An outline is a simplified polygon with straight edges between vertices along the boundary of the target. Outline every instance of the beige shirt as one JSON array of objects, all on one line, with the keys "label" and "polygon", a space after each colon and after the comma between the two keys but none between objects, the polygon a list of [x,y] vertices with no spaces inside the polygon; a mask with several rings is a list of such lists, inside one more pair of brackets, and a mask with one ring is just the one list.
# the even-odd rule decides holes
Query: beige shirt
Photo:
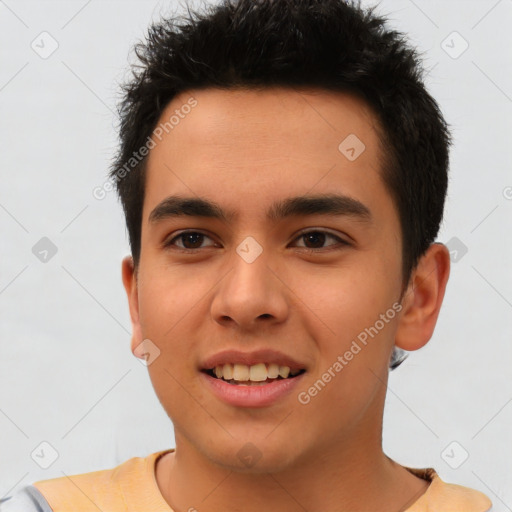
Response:
[{"label": "beige shirt", "polygon": [[[146,457],[134,457],[111,469],[103,470],[39,481],[33,484],[42,494],[54,512],[96,512],[100,510],[111,512],[173,512],[163,497],[158,486],[155,475],[156,460],[175,449],[154,452]],[[405,467],[406,469],[419,477],[431,482],[425,493],[404,512],[488,512],[492,510],[492,503],[486,495],[479,491],[456,484],[444,483],[433,468],[418,469]]]}]

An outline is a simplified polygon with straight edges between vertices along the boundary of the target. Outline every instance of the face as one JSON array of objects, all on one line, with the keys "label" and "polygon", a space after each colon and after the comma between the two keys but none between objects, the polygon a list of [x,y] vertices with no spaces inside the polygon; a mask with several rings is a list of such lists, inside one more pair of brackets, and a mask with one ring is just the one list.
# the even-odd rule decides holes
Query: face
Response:
[{"label": "face", "polygon": [[[181,439],[217,465],[254,471],[284,468],[335,446],[368,451],[380,428],[389,361],[400,316],[402,246],[398,214],[380,175],[381,155],[374,116],[361,100],[339,93],[278,88],[262,92],[207,89],[182,93],[167,106],[160,120],[162,124],[174,117],[149,153],[142,223],[141,255],[136,282],[126,260],[124,270],[134,329],[132,347],[134,353],[142,340],[149,339],[146,349],[150,354],[148,369],[156,394],[174,425],[178,450]],[[288,364],[300,374],[250,387],[222,382],[202,371],[238,359],[240,363]],[[199,208],[165,201],[170,196],[213,202],[218,209]],[[245,452],[260,460],[253,466],[240,463]],[[244,380],[245,365],[237,369]],[[329,200],[306,201],[316,196]],[[296,196],[304,199],[286,203]]]}]

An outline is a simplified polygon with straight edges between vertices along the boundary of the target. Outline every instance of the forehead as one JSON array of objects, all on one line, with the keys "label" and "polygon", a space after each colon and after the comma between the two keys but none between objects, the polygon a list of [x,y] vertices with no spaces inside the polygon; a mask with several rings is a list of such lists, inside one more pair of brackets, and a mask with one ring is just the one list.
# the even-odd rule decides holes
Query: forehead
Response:
[{"label": "forehead", "polygon": [[148,156],[143,221],[147,222],[152,207],[171,194],[207,196],[235,211],[242,203],[244,209],[257,211],[264,206],[262,199],[268,197],[269,203],[286,195],[302,195],[311,190],[320,193],[333,192],[333,186],[346,195],[357,195],[366,187],[368,191],[382,186],[380,179],[381,152],[376,118],[364,101],[351,95],[321,90],[305,89],[300,90],[276,87],[263,90],[238,90],[205,89],[182,92],[169,103],[162,114],[152,137],[155,143]]},{"label": "forehead", "polygon": [[[224,146],[244,153],[258,150],[274,150],[277,143],[283,151],[288,150],[301,154],[295,142],[300,138],[305,150],[328,148],[330,153],[336,150],[341,137],[349,130],[372,142],[377,128],[376,119],[368,105],[358,97],[344,93],[313,89],[298,90],[281,87],[260,90],[231,89],[225,90],[212,88],[182,92],[171,101],[164,110],[158,124],[166,133],[162,134],[169,144],[175,143],[176,151],[183,142],[200,145],[196,149],[213,146],[221,152]],[[253,144],[248,144],[248,137],[253,137]],[[170,119],[172,126],[164,126]],[[241,140],[247,144],[239,146]],[[239,156],[238,151],[233,156]]]}]

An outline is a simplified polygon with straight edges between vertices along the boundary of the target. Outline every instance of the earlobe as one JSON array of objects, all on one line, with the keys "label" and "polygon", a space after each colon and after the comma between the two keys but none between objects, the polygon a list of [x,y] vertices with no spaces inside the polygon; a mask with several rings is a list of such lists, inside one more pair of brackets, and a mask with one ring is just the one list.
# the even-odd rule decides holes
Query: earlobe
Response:
[{"label": "earlobe", "polygon": [[123,283],[127,296],[132,327],[131,350],[134,355],[138,357],[135,351],[136,347],[141,343],[143,339],[139,315],[138,291],[136,271],[132,256],[126,256],[122,261],[122,277]]},{"label": "earlobe", "polygon": [[395,345],[400,348],[409,351],[417,350],[425,345],[431,339],[438,317],[444,296],[450,270],[450,255],[448,249],[442,243],[433,243],[421,258],[413,272],[408,288],[404,295],[403,302],[404,307],[400,315],[395,340]]}]

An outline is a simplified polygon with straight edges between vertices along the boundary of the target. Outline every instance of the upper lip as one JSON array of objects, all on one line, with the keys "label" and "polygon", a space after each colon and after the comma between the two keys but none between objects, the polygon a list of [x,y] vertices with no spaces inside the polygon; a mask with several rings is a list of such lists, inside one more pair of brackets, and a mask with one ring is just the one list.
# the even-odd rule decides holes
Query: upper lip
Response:
[{"label": "upper lip", "polygon": [[226,350],[215,354],[202,361],[201,366],[201,370],[209,370],[221,365],[228,364],[244,364],[249,366],[261,363],[276,364],[282,366],[288,366],[292,370],[300,370],[305,369],[305,365],[301,363],[281,352],[271,349],[262,349],[250,352],[242,352],[238,350]]}]

